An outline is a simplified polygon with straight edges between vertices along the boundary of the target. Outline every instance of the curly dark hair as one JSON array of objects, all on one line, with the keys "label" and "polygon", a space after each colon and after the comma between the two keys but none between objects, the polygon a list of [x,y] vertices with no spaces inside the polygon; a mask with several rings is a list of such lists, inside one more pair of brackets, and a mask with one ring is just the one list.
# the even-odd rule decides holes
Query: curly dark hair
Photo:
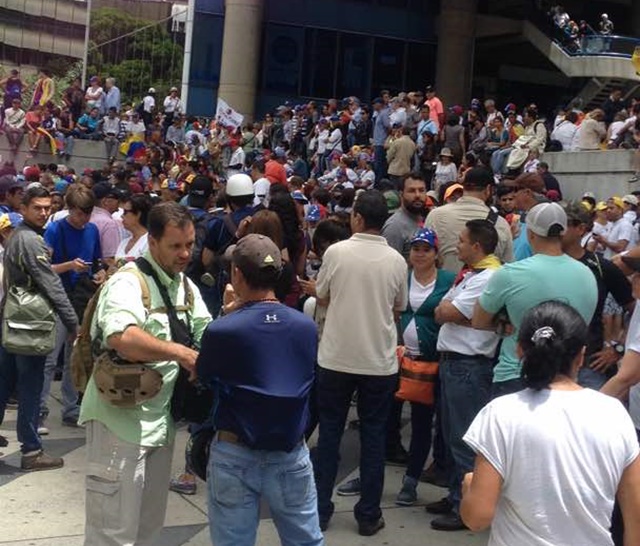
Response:
[{"label": "curly dark hair", "polygon": [[301,227],[295,203],[293,199],[289,193],[277,192],[270,197],[268,209],[276,213],[280,219],[283,227],[284,237],[284,246],[288,249],[290,260],[294,263],[301,250]]}]

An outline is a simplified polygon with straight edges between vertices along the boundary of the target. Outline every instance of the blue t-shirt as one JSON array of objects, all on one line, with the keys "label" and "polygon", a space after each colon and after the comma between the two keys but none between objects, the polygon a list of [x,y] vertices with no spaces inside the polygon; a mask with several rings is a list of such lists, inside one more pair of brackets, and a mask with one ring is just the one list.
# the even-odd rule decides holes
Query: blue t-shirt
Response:
[{"label": "blue t-shirt", "polygon": [[513,250],[515,261],[519,261],[533,256],[533,251],[527,237],[527,228],[525,222],[521,221],[520,224],[520,231],[518,236],[513,242]]},{"label": "blue t-shirt", "polygon": [[[92,223],[87,223],[83,229],[76,229],[64,218],[50,224],[45,230],[44,237],[48,247],[53,250],[51,264],[59,264],[79,258],[88,263],[95,265],[101,257],[101,252],[99,232],[97,226]],[[81,274],[71,271],[61,275],[62,282],[67,290],[74,287],[81,275],[90,276],[94,274],[91,268],[88,272]]]},{"label": "blue t-shirt", "polygon": [[302,438],[308,422],[308,398],[313,382],[317,348],[317,331],[314,321],[300,312],[279,303],[262,302],[247,305],[229,315],[211,322],[202,336],[201,349],[197,363],[197,375],[204,383],[219,388],[219,400],[215,421],[216,429],[236,433],[244,443],[251,448],[273,451],[290,451]]},{"label": "blue t-shirt", "polygon": [[537,254],[529,258],[505,265],[493,274],[479,300],[480,305],[487,313],[496,314],[505,309],[514,328],[514,333],[503,341],[498,364],[494,369],[494,382],[502,382],[519,378],[521,374],[521,366],[516,351],[518,332],[524,316],[530,309],[545,301],[554,300],[563,302],[575,308],[589,325],[595,311],[598,298],[598,290],[594,274],[582,263],[566,255],[556,256]]}]

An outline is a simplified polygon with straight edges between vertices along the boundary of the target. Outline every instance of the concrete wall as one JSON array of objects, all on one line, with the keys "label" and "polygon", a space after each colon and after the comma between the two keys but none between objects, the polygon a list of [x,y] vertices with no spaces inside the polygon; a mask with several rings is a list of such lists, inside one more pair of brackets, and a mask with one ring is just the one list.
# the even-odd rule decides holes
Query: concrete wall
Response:
[{"label": "concrete wall", "polygon": [[[74,155],[67,161],[57,156],[52,155],[48,144],[42,141],[37,153],[32,157],[29,155],[26,135],[18,154],[14,162],[17,170],[21,169],[25,166],[40,163],[49,163],[64,164],[74,169],[76,173],[80,173],[85,169],[89,168],[94,169],[103,167],[107,160],[105,146],[103,142],[95,142],[75,139]],[[0,136],[0,154],[3,162],[10,159],[10,155],[6,135]]]},{"label": "concrete wall", "polygon": [[629,178],[633,175],[632,159],[635,152],[631,150],[609,150],[605,151],[590,151],[545,153],[541,159],[548,163],[551,171],[558,179],[565,199],[570,200],[580,199],[584,192],[589,191],[593,192],[598,200],[604,200],[614,195],[622,196],[636,190],[640,190],[640,183],[628,183]]}]

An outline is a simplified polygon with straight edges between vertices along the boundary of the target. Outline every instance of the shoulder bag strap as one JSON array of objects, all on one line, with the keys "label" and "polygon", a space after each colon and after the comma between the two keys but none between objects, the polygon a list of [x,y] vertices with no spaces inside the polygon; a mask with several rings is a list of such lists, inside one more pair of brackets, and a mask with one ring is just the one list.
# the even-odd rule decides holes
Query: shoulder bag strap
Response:
[{"label": "shoulder bag strap", "polygon": [[[167,290],[158,277],[157,274],[149,262],[143,257],[138,257],[135,262],[139,269],[145,274],[151,277],[156,285],[159,291],[163,301],[169,321],[169,324],[172,338],[175,342],[181,337],[179,333],[179,327],[178,325],[180,321],[175,307],[169,295]],[[188,333],[190,337],[191,335],[190,327]]]}]

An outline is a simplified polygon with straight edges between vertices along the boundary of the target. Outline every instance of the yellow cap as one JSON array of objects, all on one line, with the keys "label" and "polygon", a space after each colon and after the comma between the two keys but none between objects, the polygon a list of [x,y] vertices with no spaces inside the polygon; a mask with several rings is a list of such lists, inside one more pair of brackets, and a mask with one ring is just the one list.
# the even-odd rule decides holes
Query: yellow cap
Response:
[{"label": "yellow cap", "polygon": [[8,214],[5,213],[0,215],[0,231],[1,231],[11,226],[11,222],[9,218]]},{"label": "yellow cap", "polygon": [[[589,212],[592,212],[594,209],[593,205],[590,202],[586,201],[581,201],[581,205]],[[605,207],[606,209],[606,205],[605,203]]]},{"label": "yellow cap", "polygon": [[624,203],[621,197],[617,196],[613,196],[608,200],[616,206],[621,209],[624,209]]},{"label": "yellow cap", "polygon": [[595,208],[597,212],[598,211],[603,211],[607,209],[607,203],[603,201],[601,201],[597,203]]}]

